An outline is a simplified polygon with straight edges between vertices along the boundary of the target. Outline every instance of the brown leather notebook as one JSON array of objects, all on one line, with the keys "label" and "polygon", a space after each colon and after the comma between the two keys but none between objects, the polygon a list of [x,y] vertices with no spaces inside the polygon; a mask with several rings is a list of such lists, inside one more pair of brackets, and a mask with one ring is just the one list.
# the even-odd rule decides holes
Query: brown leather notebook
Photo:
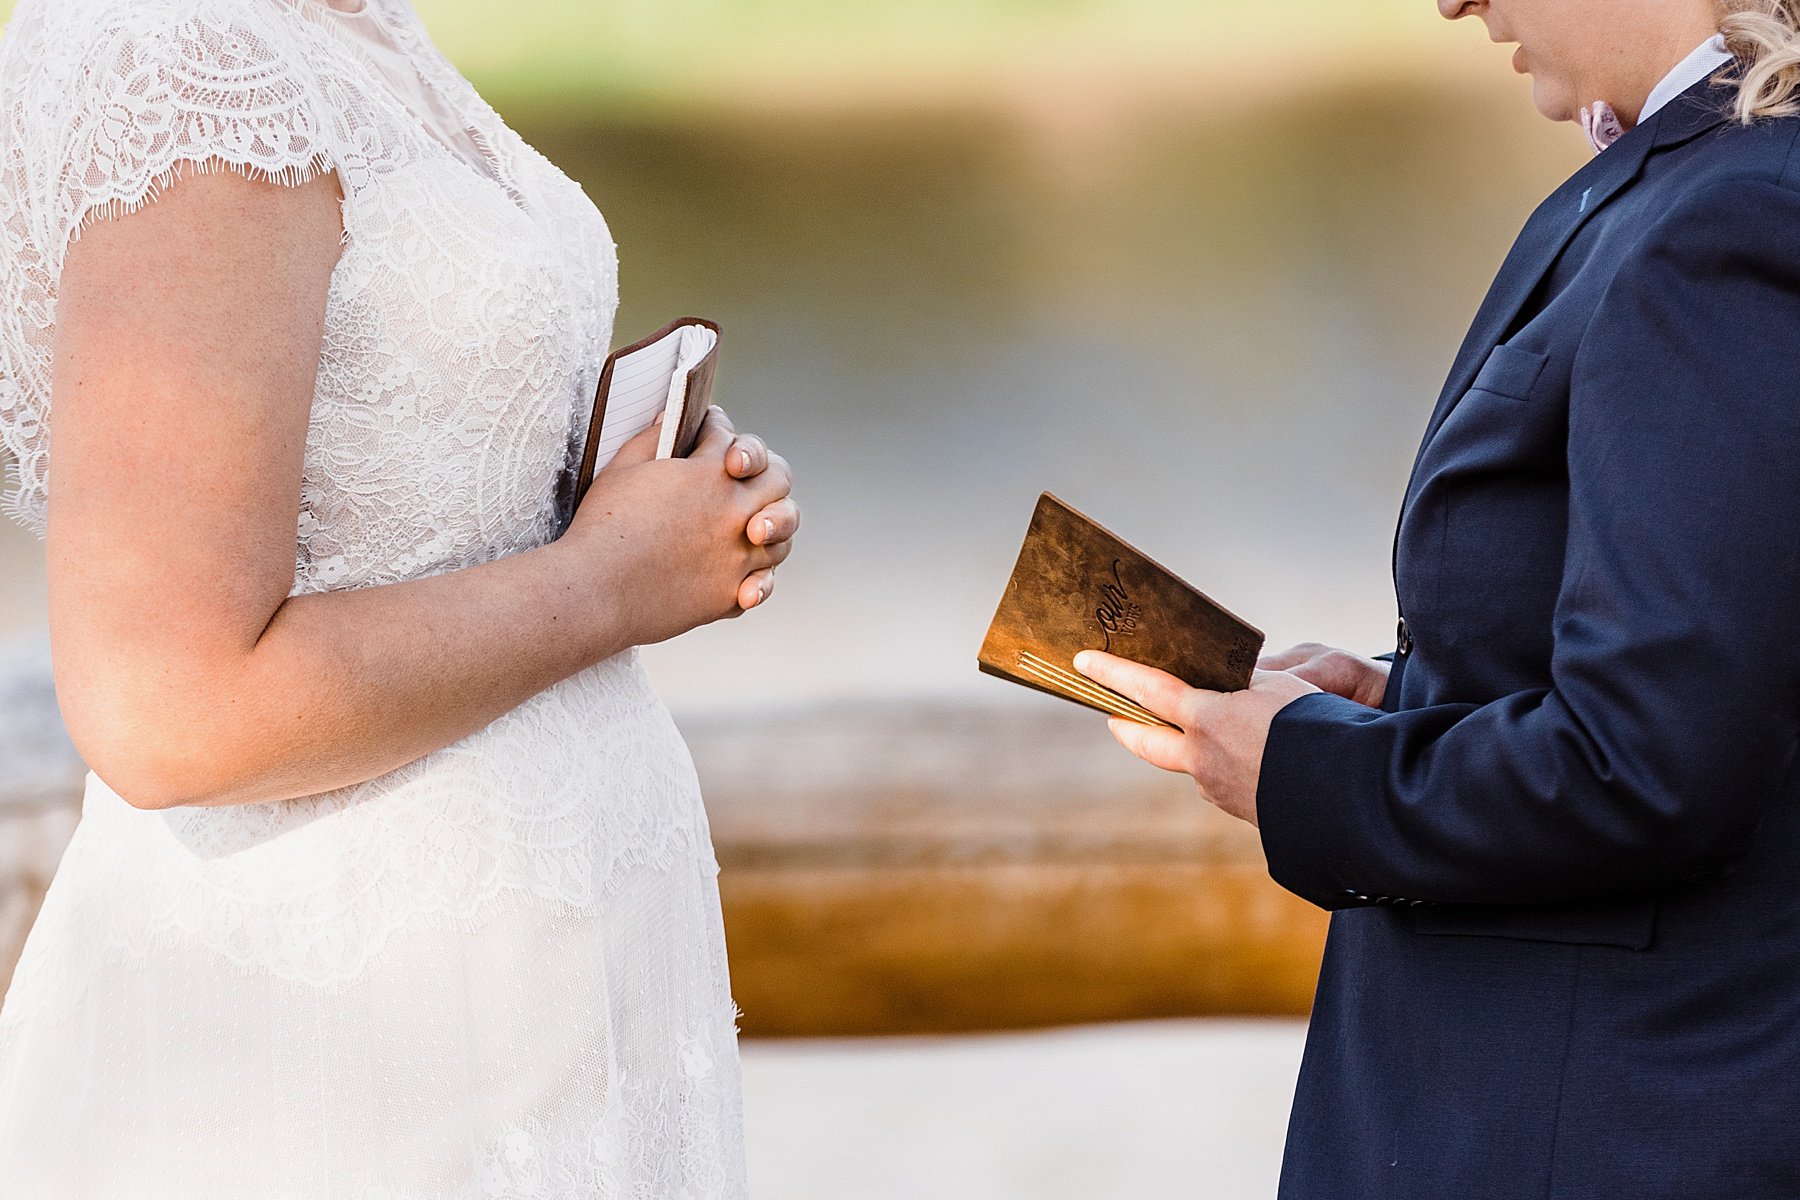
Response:
[{"label": "brown leather notebook", "polygon": [[633,437],[647,429],[659,414],[664,418],[658,458],[685,457],[692,452],[711,401],[721,335],[717,324],[691,317],[676,320],[649,337],[612,353],[606,360],[598,384],[582,462],[575,482],[570,512],[588,490],[596,473]]},{"label": "brown leather notebook", "polygon": [[1039,501],[1019,558],[978,658],[981,671],[1126,719],[1160,727],[1168,724],[1127,698],[1098,685],[1073,669],[1074,655],[1085,649],[1101,650],[1167,671],[1197,688],[1234,692],[1248,687],[1265,639],[1261,633],[1057,497],[1045,492]]}]

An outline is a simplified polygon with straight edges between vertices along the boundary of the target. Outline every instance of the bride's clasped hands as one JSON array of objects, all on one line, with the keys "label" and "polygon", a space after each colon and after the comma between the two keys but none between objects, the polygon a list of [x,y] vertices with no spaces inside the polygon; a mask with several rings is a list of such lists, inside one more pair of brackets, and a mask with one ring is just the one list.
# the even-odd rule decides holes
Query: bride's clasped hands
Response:
[{"label": "bride's clasped hands", "polygon": [[613,645],[648,645],[662,642],[703,625],[733,617],[766,602],[773,593],[775,568],[789,557],[800,520],[789,463],[754,435],[737,435],[726,413],[715,405],[709,412],[696,450],[686,459],[656,459],[660,423],[629,441],[598,475],[558,546],[570,550],[584,566],[591,603],[627,626],[614,632]]}]

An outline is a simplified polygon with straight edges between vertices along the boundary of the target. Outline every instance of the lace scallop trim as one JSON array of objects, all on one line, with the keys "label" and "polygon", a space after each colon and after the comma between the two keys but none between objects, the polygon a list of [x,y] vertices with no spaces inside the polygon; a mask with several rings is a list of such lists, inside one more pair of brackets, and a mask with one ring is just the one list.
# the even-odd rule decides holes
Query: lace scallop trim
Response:
[{"label": "lace scallop trim", "polygon": [[[275,167],[213,153],[200,157],[181,156],[146,181],[141,192],[132,196],[117,196],[86,207],[70,234],[68,243],[71,248],[92,225],[129,216],[157,201],[167,191],[186,178],[223,173],[236,173],[258,182],[290,187],[302,186],[322,176],[336,174],[335,161],[322,150],[308,161]],[[342,244],[348,244],[351,236],[346,228],[340,240]]]}]

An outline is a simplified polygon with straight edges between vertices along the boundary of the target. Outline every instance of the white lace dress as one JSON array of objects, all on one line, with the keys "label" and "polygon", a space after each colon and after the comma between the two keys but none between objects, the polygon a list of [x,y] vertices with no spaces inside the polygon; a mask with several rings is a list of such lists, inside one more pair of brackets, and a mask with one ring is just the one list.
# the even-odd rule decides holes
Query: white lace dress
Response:
[{"label": "white lace dress", "polygon": [[[0,1195],[7,1200],[524,1200],[699,1200],[744,1194],[739,1078],[713,854],[689,755],[629,652],[553,687],[476,734],[371,783],[299,801],[223,810],[136,811],[90,775],[82,818],[0,1014]],[[603,220],[579,188],[513,134],[436,50],[402,0],[20,0],[0,53],[0,434],[18,461],[10,511],[40,527],[47,495],[51,344],[58,277],[67,246],[89,224],[148,203],[185,163],[294,183],[333,170],[344,189],[344,252],[331,282],[296,532],[296,593],[366,587],[467,567],[545,543],[559,526],[558,480],[578,446],[616,305],[616,256]]]}]

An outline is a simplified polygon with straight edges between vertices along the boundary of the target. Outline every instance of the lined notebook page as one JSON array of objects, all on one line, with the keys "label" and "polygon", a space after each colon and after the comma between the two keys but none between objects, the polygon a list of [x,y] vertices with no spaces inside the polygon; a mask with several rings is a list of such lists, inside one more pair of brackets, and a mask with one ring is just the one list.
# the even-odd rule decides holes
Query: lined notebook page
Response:
[{"label": "lined notebook page", "polygon": [[596,472],[605,467],[627,441],[646,429],[668,407],[671,386],[682,351],[684,327],[653,344],[619,359],[615,364],[595,464]]},{"label": "lined notebook page", "polygon": [[678,351],[674,374],[668,390],[668,413],[659,441],[658,457],[666,459],[673,455],[675,442],[681,431],[681,421],[677,419],[685,407],[689,376],[718,344],[718,334],[711,329],[697,325],[688,325],[677,331]]}]

